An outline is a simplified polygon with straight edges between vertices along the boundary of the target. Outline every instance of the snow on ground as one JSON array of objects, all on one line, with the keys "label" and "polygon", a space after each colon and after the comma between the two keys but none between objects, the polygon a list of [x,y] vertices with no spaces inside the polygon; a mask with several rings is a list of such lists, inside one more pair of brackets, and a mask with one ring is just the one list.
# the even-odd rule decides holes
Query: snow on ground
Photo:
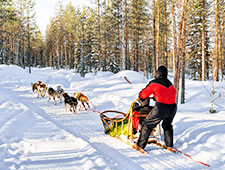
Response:
[{"label": "snow on ground", "polygon": [[[47,101],[47,97],[41,98],[37,98],[37,92],[33,95],[31,89],[31,84],[40,80],[55,89],[60,84],[66,92],[71,96],[75,92],[82,92],[87,96],[91,102],[92,109],[96,108],[100,112],[107,110],[117,110],[127,113],[131,103],[137,98],[140,90],[145,87],[148,81],[142,74],[131,71],[122,71],[117,74],[113,74],[109,72],[88,73],[84,78],[73,72],[73,70],[57,70],[50,68],[32,68],[31,74],[19,67],[15,66],[0,65],[0,170],[17,169],[61,169],[65,170],[88,169],[102,169],[106,170],[113,169],[117,170],[132,169],[169,169],[173,170],[184,169],[225,169],[225,112],[224,99],[225,87],[224,82],[215,82],[216,92],[215,97],[221,95],[215,101],[214,108],[217,112],[214,114],[209,114],[211,85],[209,81],[201,82],[186,79],[186,104],[179,104],[177,114],[173,123],[174,127],[174,147],[189,155],[195,160],[209,164],[209,167],[196,163],[189,158],[181,154],[175,154],[154,145],[148,145],[146,148],[149,154],[144,155],[128,146],[117,139],[104,134],[104,129],[100,120],[99,113],[82,110],[75,115],[69,111],[65,112],[64,104],[58,102],[55,106],[53,100]],[[124,78],[125,75],[132,84],[129,84]]]}]

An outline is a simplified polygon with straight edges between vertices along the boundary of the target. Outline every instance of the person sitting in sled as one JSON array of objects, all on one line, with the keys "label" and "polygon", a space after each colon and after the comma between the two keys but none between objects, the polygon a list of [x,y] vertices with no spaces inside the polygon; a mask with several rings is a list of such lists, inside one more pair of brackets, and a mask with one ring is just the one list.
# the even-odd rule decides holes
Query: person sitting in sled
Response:
[{"label": "person sitting in sled", "polygon": [[141,116],[142,115],[148,115],[149,113],[153,108],[153,106],[150,106],[150,98],[147,98],[143,100],[140,100],[134,103],[132,108],[133,110],[133,115],[140,115],[140,117],[139,116],[137,117],[134,116],[132,121],[134,129],[133,130],[134,134],[135,134],[141,130],[142,124],[145,118],[145,116]]},{"label": "person sitting in sled", "polygon": [[149,84],[139,93],[139,97],[141,101],[147,98],[151,95],[153,94],[156,101],[154,107],[145,119],[142,125],[140,136],[136,145],[144,149],[147,144],[148,140],[149,137],[152,131],[157,125],[161,121],[163,120],[162,125],[162,127],[164,131],[164,140],[167,147],[173,147],[173,129],[172,122],[176,113],[177,109],[177,106],[175,102],[176,100],[176,90],[172,83],[167,79],[168,72],[166,67],[164,66],[160,66],[157,70],[156,72],[155,79],[149,82]]}]

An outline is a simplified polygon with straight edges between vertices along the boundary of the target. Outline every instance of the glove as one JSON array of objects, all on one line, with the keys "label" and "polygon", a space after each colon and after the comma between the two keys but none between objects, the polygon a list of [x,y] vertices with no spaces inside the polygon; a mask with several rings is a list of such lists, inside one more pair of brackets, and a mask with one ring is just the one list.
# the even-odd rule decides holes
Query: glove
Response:
[{"label": "glove", "polygon": [[143,100],[144,99],[140,100],[141,107],[142,106],[144,106],[149,105],[150,101],[150,99],[148,98],[145,99]]},{"label": "glove", "polygon": [[137,109],[140,105],[139,102],[135,102],[132,107],[133,110]]}]

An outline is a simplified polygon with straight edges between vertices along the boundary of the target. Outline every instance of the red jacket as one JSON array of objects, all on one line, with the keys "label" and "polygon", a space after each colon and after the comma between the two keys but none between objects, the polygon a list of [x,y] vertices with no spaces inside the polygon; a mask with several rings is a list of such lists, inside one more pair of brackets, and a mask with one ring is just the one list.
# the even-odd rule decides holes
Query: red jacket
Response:
[{"label": "red jacket", "polygon": [[166,78],[157,78],[153,80],[145,87],[147,88],[142,89],[142,90],[139,94],[139,98],[142,99],[144,99],[148,97],[153,94],[156,101],[161,103],[168,104],[174,104],[176,100],[176,90],[172,83]]}]

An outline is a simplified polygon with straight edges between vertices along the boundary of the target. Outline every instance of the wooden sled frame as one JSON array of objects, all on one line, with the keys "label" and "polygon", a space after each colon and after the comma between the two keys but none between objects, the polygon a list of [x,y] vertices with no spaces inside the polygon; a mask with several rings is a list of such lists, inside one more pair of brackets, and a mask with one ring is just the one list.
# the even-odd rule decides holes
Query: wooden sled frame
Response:
[{"label": "wooden sled frame", "polygon": [[[133,121],[132,123],[133,117],[147,117],[147,115],[133,115],[133,110],[132,108],[134,103],[140,99],[138,98],[132,102],[132,103],[127,114],[123,113],[123,112],[111,110],[107,110],[101,113],[100,112],[100,117],[103,123],[103,125],[106,130],[106,124],[111,131],[112,131],[113,128],[112,125],[114,122],[116,130],[116,135],[117,139],[119,137],[118,132],[118,124],[120,123],[122,127],[122,132],[124,129],[124,122],[127,118],[128,120],[127,133],[126,137],[128,141],[129,139],[132,144],[133,142]],[[106,113],[110,113],[108,112],[115,113],[119,114],[119,116],[123,116],[122,118],[118,118],[118,116],[114,117],[115,118],[110,118],[104,115]],[[161,133],[160,122],[158,125],[158,136],[161,137]],[[153,140],[149,140],[148,143],[154,143],[158,140],[154,139]],[[157,128],[153,129],[156,130],[156,129]],[[149,98],[152,99],[154,98]],[[130,134],[132,135],[129,135]]]},{"label": "wooden sled frame", "polygon": [[[119,111],[107,110],[101,113],[100,112],[100,117],[103,123],[104,128],[110,128],[111,131],[113,129],[112,124],[113,123],[115,123],[116,130],[116,134],[114,137],[125,143],[129,145],[138,151],[146,155],[148,155],[148,153],[146,151],[134,144],[133,143],[133,125],[132,118],[135,117],[145,117],[148,115],[133,115],[133,108],[132,110],[133,104],[140,98],[137,98],[137,99],[133,101],[131,105],[127,114],[124,113]],[[190,155],[185,154],[178,150],[164,145],[159,142],[158,142],[156,138],[154,140],[154,138],[150,140],[148,140],[148,144],[150,143],[155,144],[174,153],[180,153],[190,158],[195,162],[209,167],[211,166],[202,162],[193,160],[190,156]],[[124,128],[124,122],[127,118],[128,119],[127,134],[126,138],[129,140],[129,137],[130,136],[130,142],[128,141],[124,141],[118,134],[118,123],[122,123],[122,132]],[[109,118],[103,114],[109,112],[118,113],[118,114],[123,116],[123,118],[118,118],[118,116],[117,116],[113,118]],[[161,133],[160,122],[158,125],[158,136],[161,137]],[[132,136],[128,134],[131,132]],[[150,98],[148,99],[152,99],[154,98]],[[156,129],[155,127],[153,130]],[[108,127],[105,126],[107,125]]]}]

